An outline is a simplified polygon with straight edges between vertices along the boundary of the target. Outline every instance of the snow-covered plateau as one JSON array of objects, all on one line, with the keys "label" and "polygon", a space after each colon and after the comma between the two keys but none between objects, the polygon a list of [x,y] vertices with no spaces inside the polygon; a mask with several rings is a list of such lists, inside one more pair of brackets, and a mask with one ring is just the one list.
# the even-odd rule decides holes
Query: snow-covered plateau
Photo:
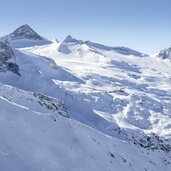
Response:
[{"label": "snow-covered plateau", "polygon": [[62,42],[48,40],[37,33],[28,25],[23,25],[10,34],[0,38],[0,150],[0,171],[94,171],[171,171],[171,71],[170,48],[159,52],[157,55],[147,55],[125,47],[111,47],[87,41],[78,40],[69,36]]}]

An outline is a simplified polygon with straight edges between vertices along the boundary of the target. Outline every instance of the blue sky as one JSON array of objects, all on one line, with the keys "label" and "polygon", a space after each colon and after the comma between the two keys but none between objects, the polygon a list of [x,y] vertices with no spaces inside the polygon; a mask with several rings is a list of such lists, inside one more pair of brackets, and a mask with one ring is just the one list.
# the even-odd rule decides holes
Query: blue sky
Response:
[{"label": "blue sky", "polygon": [[171,0],[83,0],[12,0],[0,0],[0,13],[1,11],[0,19],[1,23],[0,36],[4,35],[11,32],[19,26],[27,23],[32,27],[40,34],[50,39],[56,37],[61,41],[69,34],[79,39],[85,40],[89,40],[112,46],[126,46],[145,53],[153,53],[164,48],[171,47],[171,14],[170,10],[171,4]]}]

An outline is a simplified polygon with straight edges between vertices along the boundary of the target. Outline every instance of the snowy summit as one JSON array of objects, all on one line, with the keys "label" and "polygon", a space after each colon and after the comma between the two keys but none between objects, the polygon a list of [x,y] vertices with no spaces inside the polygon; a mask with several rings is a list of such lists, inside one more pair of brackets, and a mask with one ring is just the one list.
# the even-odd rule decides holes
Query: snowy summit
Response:
[{"label": "snowy summit", "polygon": [[0,40],[6,42],[8,42],[12,46],[16,48],[27,47],[29,47],[37,45],[41,45],[50,43],[52,42],[44,38],[34,31],[29,25],[25,24],[26,25],[21,26],[18,28],[13,32],[7,35],[2,37]]},{"label": "snowy summit", "polygon": [[24,39],[39,40],[44,40],[44,38],[43,38],[34,31],[29,25],[26,24],[18,28],[12,33],[8,36],[13,40],[20,39]]}]

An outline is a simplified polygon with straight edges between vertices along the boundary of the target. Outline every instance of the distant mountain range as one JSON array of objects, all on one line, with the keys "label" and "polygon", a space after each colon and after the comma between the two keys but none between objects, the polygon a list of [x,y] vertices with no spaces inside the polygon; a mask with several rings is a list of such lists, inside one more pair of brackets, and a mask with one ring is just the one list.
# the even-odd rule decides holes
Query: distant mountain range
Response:
[{"label": "distant mountain range", "polygon": [[28,25],[23,25],[15,30],[14,32],[0,38],[0,141],[0,170],[5,171],[36,171],[43,170],[54,171],[58,170],[65,171],[111,171],[115,170],[120,171],[170,171],[171,165],[171,76],[170,48],[162,51],[155,55],[147,55],[137,51],[124,47],[111,47],[88,41],[78,40],[69,35],[62,43],[55,39],[51,41],[43,37],[37,33]]}]

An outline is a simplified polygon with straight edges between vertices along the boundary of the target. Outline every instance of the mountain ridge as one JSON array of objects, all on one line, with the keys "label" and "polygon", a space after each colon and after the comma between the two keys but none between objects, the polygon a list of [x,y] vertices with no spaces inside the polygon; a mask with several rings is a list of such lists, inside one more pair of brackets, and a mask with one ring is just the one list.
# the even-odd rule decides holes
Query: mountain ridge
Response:
[{"label": "mountain ridge", "polygon": [[129,171],[153,171],[170,170],[171,162],[171,109],[170,105],[171,95],[171,82],[170,75],[171,63],[156,57],[146,55],[128,48],[120,47],[110,47],[88,41],[80,41],[69,36],[60,44],[57,40],[53,43],[44,41],[42,45],[36,41],[29,47],[27,40],[22,39],[19,49],[11,42],[0,42],[0,66],[4,67],[7,62],[12,62],[18,66],[19,71],[19,75],[9,69],[4,72],[0,72],[0,131],[1,135],[0,142],[0,165],[3,170],[34,171],[45,169],[51,171],[62,170],[60,171],[77,170],[92,171],[97,170],[102,171],[106,170]]},{"label": "mountain ridge", "polygon": [[51,41],[48,41],[50,40],[44,38],[34,31],[29,25],[25,24],[26,25],[23,25],[19,27],[11,33],[7,35],[0,38],[0,41],[6,42],[8,43],[15,48],[29,47],[38,45],[42,45],[51,43]]}]

